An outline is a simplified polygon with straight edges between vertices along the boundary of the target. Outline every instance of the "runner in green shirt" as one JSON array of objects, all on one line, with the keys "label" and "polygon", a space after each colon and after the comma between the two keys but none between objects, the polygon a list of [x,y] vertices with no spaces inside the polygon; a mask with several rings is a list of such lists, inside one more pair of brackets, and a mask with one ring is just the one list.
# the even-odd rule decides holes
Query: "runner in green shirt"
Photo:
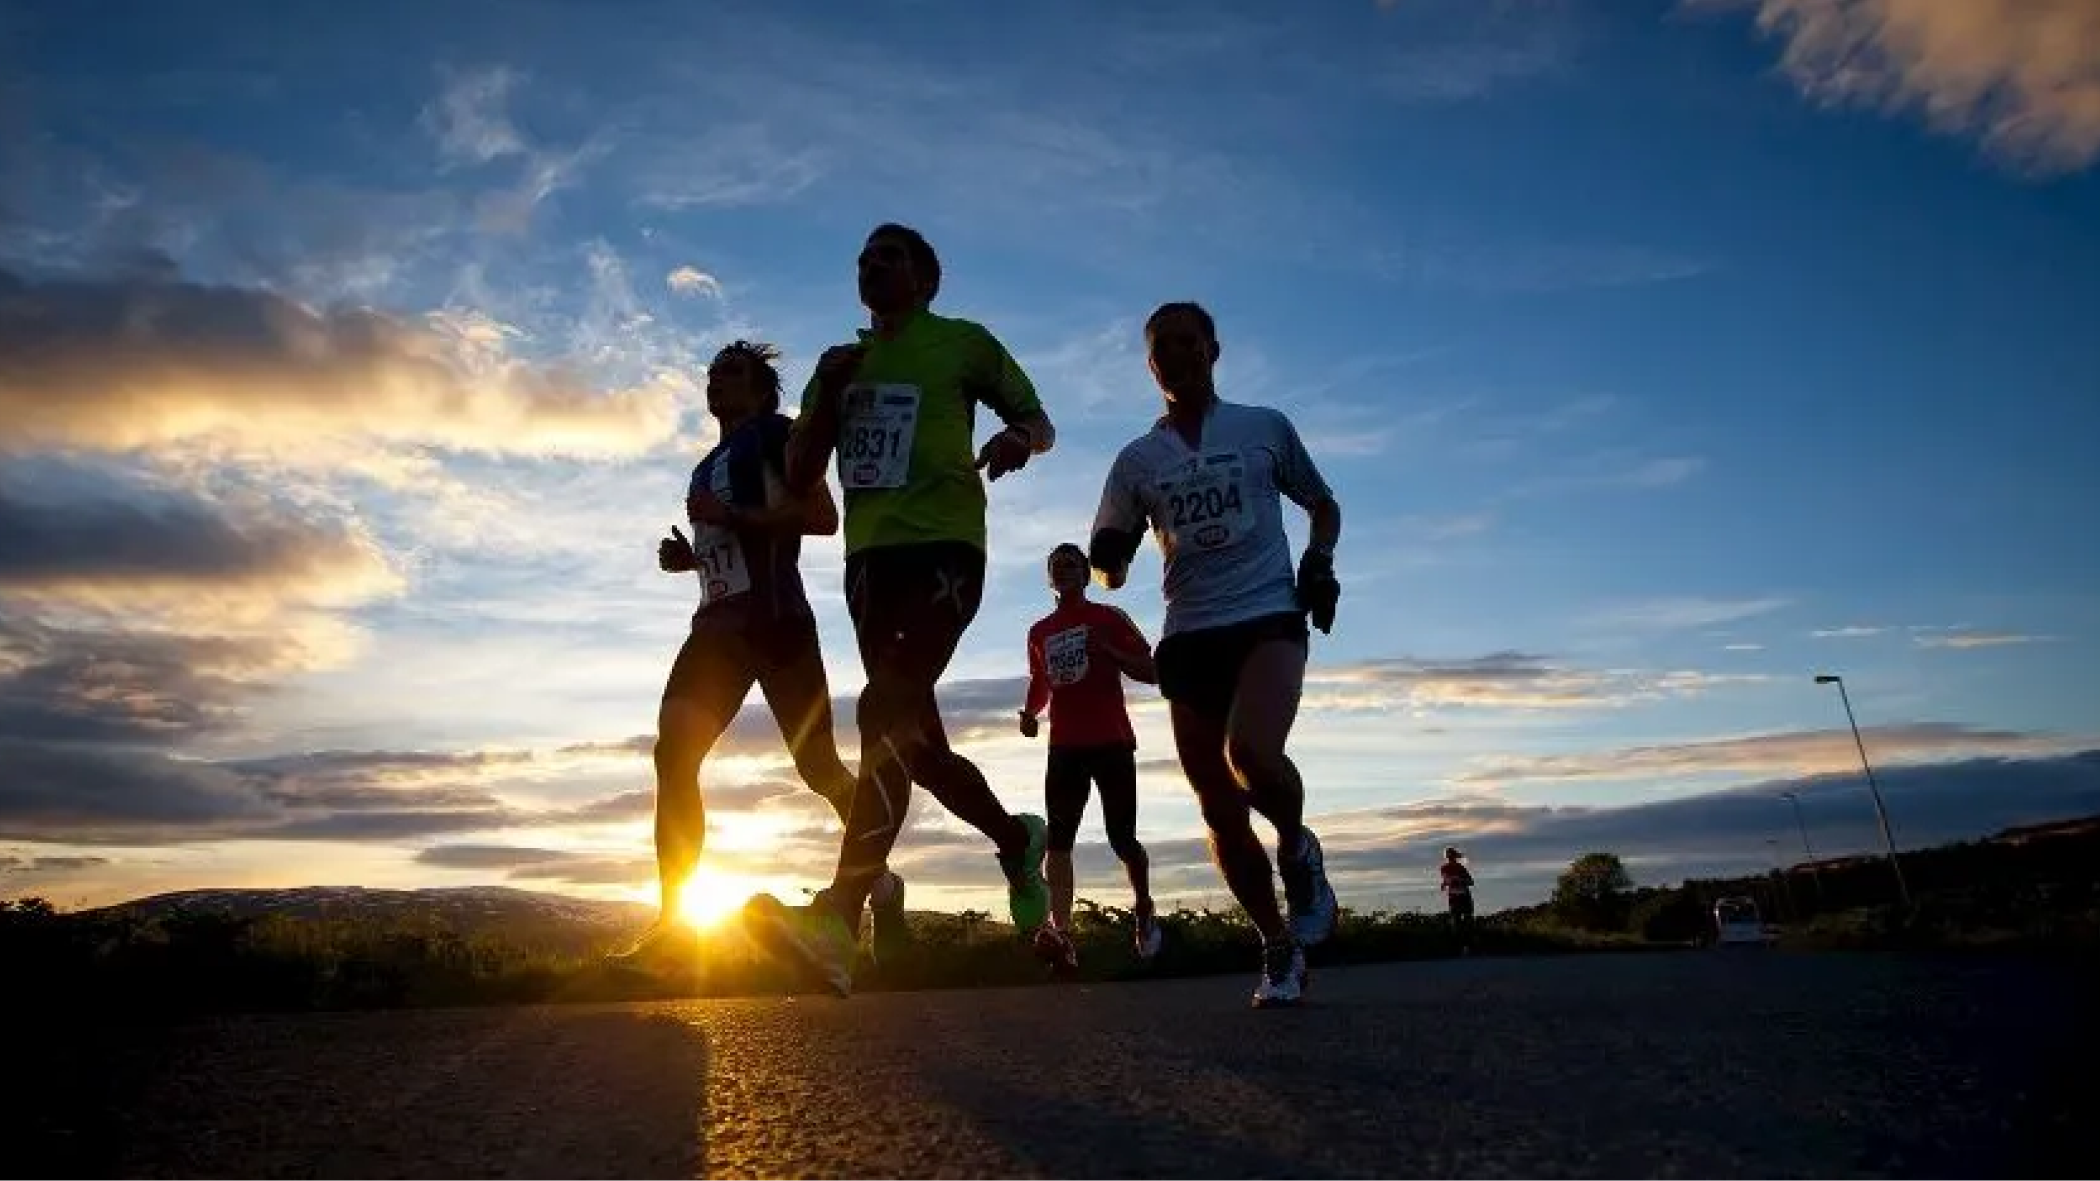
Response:
[{"label": "runner in green shirt", "polygon": [[[816,486],[835,454],[843,494],[848,604],[868,682],[858,702],[861,766],[833,883],[806,907],[790,907],[763,893],[747,904],[751,930],[761,944],[816,975],[842,996],[851,991],[852,933],[906,818],[912,783],[924,785],[948,810],[994,841],[1017,933],[1026,938],[1045,922],[1049,899],[1042,871],[1048,830],[1041,816],[1009,814],[975,765],[949,747],[934,689],[980,605],[986,566],[986,478],[997,480],[1053,446],[1054,431],[1029,380],[1003,345],[981,325],[930,311],[942,279],[939,260],[921,234],[887,223],[871,232],[858,258],[859,291],[873,323],[855,342],[826,350],[807,388],[786,458],[791,493]],[[975,410],[981,403],[1005,424],[981,449],[974,446]]]}]

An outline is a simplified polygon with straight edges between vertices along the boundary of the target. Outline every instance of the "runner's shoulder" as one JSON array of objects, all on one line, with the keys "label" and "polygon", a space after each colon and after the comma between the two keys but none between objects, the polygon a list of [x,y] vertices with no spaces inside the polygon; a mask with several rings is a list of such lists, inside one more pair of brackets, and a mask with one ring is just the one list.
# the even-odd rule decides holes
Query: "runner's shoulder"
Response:
[{"label": "runner's shoulder", "polygon": [[961,317],[945,316],[928,310],[922,314],[926,317],[925,329],[933,344],[943,348],[957,348],[980,349],[988,347],[1003,347],[995,334],[981,322]]},{"label": "runner's shoulder", "polygon": [[1280,439],[1296,433],[1296,427],[1286,412],[1272,406],[1220,401],[1217,413],[1234,423],[1235,433],[1251,441],[1255,439]]},{"label": "runner's shoulder", "polygon": [[1136,623],[1128,613],[1117,605],[1089,600],[1097,617],[1120,622],[1134,630],[1139,630]]}]

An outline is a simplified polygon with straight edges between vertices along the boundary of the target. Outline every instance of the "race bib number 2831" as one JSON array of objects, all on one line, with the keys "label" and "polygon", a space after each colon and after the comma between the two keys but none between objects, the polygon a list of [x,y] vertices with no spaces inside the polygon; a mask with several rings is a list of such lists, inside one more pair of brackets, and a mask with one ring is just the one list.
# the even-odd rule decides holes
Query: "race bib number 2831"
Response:
[{"label": "race bib number 2831", "polygon": [[1247,501],[1245,458],[1234,451],[1201,456],[1156,482],[1162,520],[1177,549],[1212,550],[1229,546],[1243,534],[1250,518]]},{"label": "race bib number 2831", "polygon": [[838,465],[842,487],[850,490],[901,488],[908,480],[920,402],[920,388],[907,384],[854,385],[847,392],[838,451]]}]

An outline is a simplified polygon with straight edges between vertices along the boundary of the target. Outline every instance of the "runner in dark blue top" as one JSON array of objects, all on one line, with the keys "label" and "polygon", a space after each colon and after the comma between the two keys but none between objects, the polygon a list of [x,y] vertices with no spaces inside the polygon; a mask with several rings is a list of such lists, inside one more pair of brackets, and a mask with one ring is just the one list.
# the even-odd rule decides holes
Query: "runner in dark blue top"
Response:
[{"label": "runner in dark blue top", "polygon": [[[657,779],[655,838],[661,891],[659,920],[625,956],[648,954],[679,935],[680,894],[701,860],[706,827],[699,778],[701,763],[734,719],[754,682],[760,687],[805,783],[845,818],[857,779],[839,758],[818,629],[798,568],[802,535],[836,533],[840,518],[827,486],[819,482],[804,498],[789,495],[783,476],[791,420],[779,413],[781,385],[773,346],[739,341],[723,348],[708,369],[707,406],[719,425],[719,441],[693,470],[685,506],[691,537],[676,529],[659,546],[659,566],[667,572],[697,574],[701,600],[663,689],[654,754]],[[885,871],[871,897],[877,947],[895,949],[905,937],[902,881]]]}]

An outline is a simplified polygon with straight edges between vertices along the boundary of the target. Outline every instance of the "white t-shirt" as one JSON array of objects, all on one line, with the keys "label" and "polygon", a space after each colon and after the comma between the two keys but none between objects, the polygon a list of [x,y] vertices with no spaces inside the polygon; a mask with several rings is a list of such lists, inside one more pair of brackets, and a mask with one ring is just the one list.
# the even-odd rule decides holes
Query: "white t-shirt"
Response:
[{"label": "white t-shirt", "polygon": [[1280,495],[1309,510],[1332,495],[1287,416],[1275,409],[1217,401],[1206,414],[1199,447],[1192,448],[1164,417],[1149,432],[1125,446],[1111,466],[1093,528],[1135,531],[1150,526],[1164,558],[1165,635],[1224,626],[1272,614],[1296,612],[1296,566],[1283,525]]}]

